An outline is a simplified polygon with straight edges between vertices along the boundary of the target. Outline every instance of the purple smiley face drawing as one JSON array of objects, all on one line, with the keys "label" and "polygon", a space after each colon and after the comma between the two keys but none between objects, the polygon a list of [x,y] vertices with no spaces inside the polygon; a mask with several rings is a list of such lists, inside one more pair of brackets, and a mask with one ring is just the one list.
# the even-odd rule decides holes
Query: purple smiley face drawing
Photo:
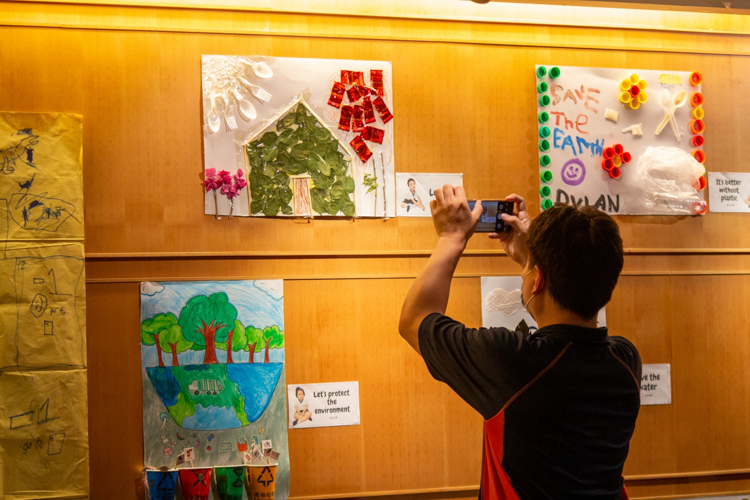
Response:
[{"label": "purple smiley face drawing", "polygon": [[581,160],[575,158],[566,162],[563,166],[561,172],[562,180],[568,185],[573,186],[577,186],[581,184],[585,178],[586,172],[585,166]]}]

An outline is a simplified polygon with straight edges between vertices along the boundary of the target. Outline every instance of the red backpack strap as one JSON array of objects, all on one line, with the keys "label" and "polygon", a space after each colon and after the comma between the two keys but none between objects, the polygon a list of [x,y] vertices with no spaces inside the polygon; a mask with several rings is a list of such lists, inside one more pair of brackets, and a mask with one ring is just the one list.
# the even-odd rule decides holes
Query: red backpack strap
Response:
[{"label": "red backpack strap", "polygon": [[621,500],[629,500],[629,497],[626,489],[624,483],[623,486],[621,490]]}]

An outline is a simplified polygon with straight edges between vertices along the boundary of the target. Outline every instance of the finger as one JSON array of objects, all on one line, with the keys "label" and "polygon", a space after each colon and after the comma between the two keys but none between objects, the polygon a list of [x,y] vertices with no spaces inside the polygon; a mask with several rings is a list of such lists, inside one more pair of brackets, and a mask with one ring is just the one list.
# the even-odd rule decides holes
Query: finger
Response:
[{"label": "finger", "polygon": [[454,190],[455,196],[455,198],[459,201],[463,201],[467,199],[466,196],[463,186],[455,186]]},{"label": "finger", "polygon": [[519,218],[515,216],[511,216],[506,214],[502,214],[502,218],[507,224],[511,225],[516,232],[522,233],[526,232],[526,229]]},{"label": "finger", "polygon": [[430,203],[431,212],[434,214],[438,206],[438,204],[437,200],[431,200]]},{"label": "finger", "polygon": [[442,189],[436,189],[435,192],[435,200],[432,201],[436,201],[440,204],[444,204],[444,194]]},{"label": "finger", "polygon": [[515,208],[517,209],[516,213],[522,212],[526,212],[526,207],[524,198],[515,194],[511,194],[506,197],[506,201],[511,201],[515,203]]},{"label": "finger", "polygon": [[[472,211],[472,218],[474,222],[478,222],[480,219],[482,215],[484,209],[482,205],[482,201],[480,200],[476,200],[475,204]],[[469,203],[467,202],[465,201],[465,203]]]},{"label": "finger", "polygon": [[501,242],[505,242],[511,235],[511,233],[507,232],[505,233],[488,233],[488,235],[489,239],[498,240]]},{"label": "finger", "polygon": [[449,184],[445,184],[442,189],[446,203],[451,203],[455,198],[454,187]]}]

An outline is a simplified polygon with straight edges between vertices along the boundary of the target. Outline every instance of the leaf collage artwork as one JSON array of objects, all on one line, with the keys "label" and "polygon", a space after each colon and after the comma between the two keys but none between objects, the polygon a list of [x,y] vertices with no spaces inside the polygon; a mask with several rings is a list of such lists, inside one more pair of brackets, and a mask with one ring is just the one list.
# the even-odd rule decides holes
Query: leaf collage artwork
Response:
[{"label": "leaf collage artwork", "polygon": [[352,198],[355,188],[355,182],[349,171],[351,158],[335,137],[301,101],[275,123],[275,129],[263,133],[261,137],[248,143],[246,149],[249,171],[251,203],[249,213],[270,216],[280,215],[301,215],[293,206],[294,193],[291,186],[291,176],[308,176],[312,182],[310,193],[313,211],[320,215],[336,215],[355,216],[356,210]]}]

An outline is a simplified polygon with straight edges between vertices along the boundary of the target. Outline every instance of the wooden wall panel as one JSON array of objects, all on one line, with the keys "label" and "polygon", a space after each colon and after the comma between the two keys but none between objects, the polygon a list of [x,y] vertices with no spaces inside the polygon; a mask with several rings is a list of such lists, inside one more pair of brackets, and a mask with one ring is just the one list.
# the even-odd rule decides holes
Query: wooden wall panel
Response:
[{"label": "wooden wall panel", "polygon": [[[92,498],[143,499],[140,351],[134,335],[139,323],[138,284],[139,280],[285,278],[288,383],[359,380],[361,392],[362,425],[345,428],[296,430],[289,432],[293,497],[301,499],[362,496],[421,500],[476,497],[481,449],[481,418],[442,384],[431,379],[419,357],[396,334],[401,301],[436,240],[430,221],[410,219],[300,222],[269,219],[216,219],[202,215],[200,73],[200,54],[261,54],[296,57],[381,59],[393,61],[397,170],[463,172],[468,193],[478,197],[498,197],[514,190],[538,204],[532,67],[537,62],[570,65],[700,70],[705,75],[708,168],[726,171],[745,170],[750,104],[738,97],[750,91],[747,37],[601,27],[529,26],[300,14],[217,12],[174,9],[74,6],[13,2],[0,22],[0,57],[0,110],[65,111],[84,115],[84,173],[88,300]],[[710,213],[703,218],[619,217],[627,251],[625,271],[607,313],[612,332],[633,339],[647,363],[672,363],[673,405],[642,408],[625,471],[632,497],[655,498],[750,491],[750,382],[742,367],[750,352],[745,305],[750,297],[750,234],[741,215]],[[519,273],[513,264],[487,238],[475,237],[458,268],[448,312],[472,326],[480,325],[479,276]],[[270,34],[249,33],[264,25]],[[419,401],[434,402],[428,411]]]}]

